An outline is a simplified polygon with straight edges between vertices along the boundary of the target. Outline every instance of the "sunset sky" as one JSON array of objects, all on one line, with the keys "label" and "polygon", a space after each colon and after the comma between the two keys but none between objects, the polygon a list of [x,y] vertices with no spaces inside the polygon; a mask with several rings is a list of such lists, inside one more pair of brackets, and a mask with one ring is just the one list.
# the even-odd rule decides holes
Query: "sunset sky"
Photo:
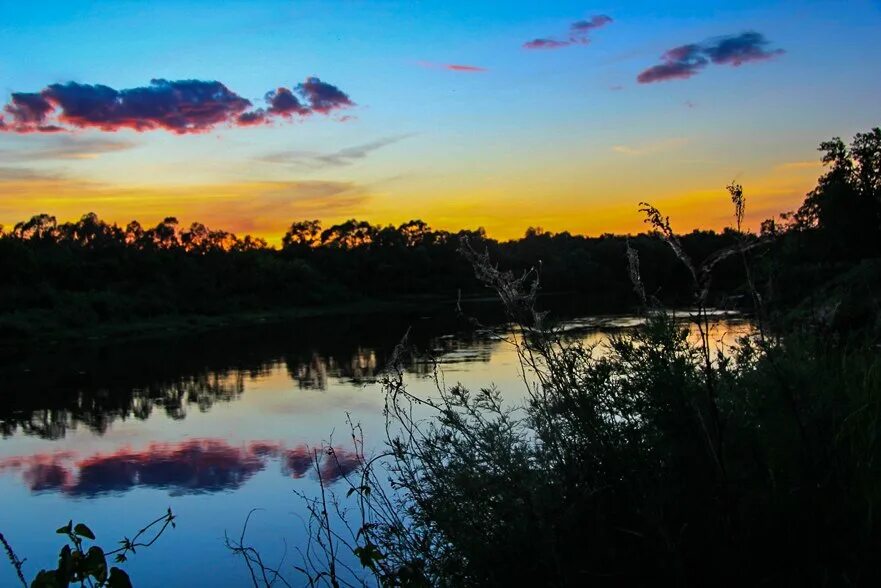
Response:
[{"label": "sunset sky", "polygon": [[777,2],[636,1],[620,2],[298,2],[294,1],[0,2],[0,116],[0,223],[8,226],[42,211],[70,221],[92,210],[107,221],[154,223],[166,216],[277,240],[293,220],[319,218],[327,224],[353,217],[385,224],[421,218],[438,229],[485,227],[494,238],[517,237],[530,225],[585,234],[641,231],[637,202],[647,199],[672,217],[674,229],[721,228],[731,215],[723,186],[734,179],[746,187],[751,223],[796,207],[821,172],[816,144],[835,135],[846,137],[881,124],[881,3],[869,0]]}]

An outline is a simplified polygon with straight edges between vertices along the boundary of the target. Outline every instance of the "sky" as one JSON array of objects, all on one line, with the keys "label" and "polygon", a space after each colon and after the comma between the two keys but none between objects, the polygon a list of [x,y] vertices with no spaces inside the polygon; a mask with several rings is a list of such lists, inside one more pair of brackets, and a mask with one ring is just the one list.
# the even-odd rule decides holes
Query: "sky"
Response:
[{"label": "sky", "polygon": [[293,220],[320,219],[327,225],[353,217],[385,225],[421,218],[437,229],[483,228],[496,239],[516,238],[529,226],[588,235],[642,231],[639,201],[656,204],[680,231],[726,227],[733,213],[724,188],[732,180],[745,185],[749,225],[797,207],[822,171],[816,145],[832,136],[848,137],[881,124],[881,3],[876,0],[747,2],[739,1],[520,2],[215,1],[85,2],[44,0],[37,5],[0,0],[0,224],[8,226],[43,211],[67,222],[92,211],[109,222],[153,224],[167,216],[277,241]]}]

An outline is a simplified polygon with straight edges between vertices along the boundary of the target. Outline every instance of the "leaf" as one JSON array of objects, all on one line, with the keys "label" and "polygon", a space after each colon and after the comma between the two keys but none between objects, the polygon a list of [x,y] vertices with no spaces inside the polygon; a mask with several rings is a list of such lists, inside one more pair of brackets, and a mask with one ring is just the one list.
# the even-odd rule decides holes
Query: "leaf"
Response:
[{"label": "leaf", "polygon": [[59,552],[59,560],[57,568],[58,573],[61,577],[66,578],[70,575],[72,567],[72,555],[70,545],[64,545]]},{"label": "leaf", "polygon": [[56,530],[57,535],[58,534],[70,534],[72,530],[73,524],[72,526],[72,521],[69,521],[67,525]]},{"label": "leaf", "polygon": [[354,492],[358,492],[363,494],[368,497],[370,493],[370,487],[366,485],[361,485],[363,486],[352,487],[347,491],[346,496],[347,498],[351,496]]},{"label": "leaf", "polygon": [[34,579],[31,584],[31,588],[58,588],[60,585],[58,581],[56,572],[54,571],[41,570]]},{"label": "leaf", "polygon": [[82,537],[87,538],[91,540],[95,540],[95,536],[88,526],[82,523],[78,523],[74,528],[74,533]]},{"label": "leaf", "polygon": [[101,548],[97,546],[93,546],[89,550],[86,556],[86,568],[88,573],[89,573],[97,579],[100,584],[107,580],[107,566],[105,554]]},{"label": "leaf", "polygon": [[356,535],[356,540],[359,539],[362,534],[366,534],[373,529],[378,527],[379,525],[375,523],[365,523],[358,531]]},{"label": "leaf", "polygon": [[384,555],[378,550],[374,544],[369,543],[362,547],[358,547],[353,550],[353,553],[358,557],[362,567],[375,571],[377,565],[374,563],[385,559]]},{"label": "leaf", "polygon": [[54,571],[41,570],[34,579],[31,584],[31,588],[53,588],[57,586],[56,578]]},{"label": "leaf", "polygon": [[110,574],[106,586],[108,588],[133,588],[132,584],[127,573],[116,567],[110,569]]}]

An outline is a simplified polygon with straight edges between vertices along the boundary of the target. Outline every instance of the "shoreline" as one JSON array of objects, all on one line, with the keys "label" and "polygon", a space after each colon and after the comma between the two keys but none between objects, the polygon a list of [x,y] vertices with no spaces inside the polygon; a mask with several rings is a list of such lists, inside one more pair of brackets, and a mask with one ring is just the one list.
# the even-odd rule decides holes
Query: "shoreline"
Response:
[{"label": "shoreline", "polygon": [[455,299],[437,299],[365,300],[308,307],[297,307],[259,311],[247,311],[210,315],[162,315],[149,320],[103,323],[94,327],[62,327],[45,330],[36,329],[23,336],[0,335],[0,355],[7,355],[18,348],[28,350],[36,346],[64,347],[73,344],[100,345],[111,341],[118,342],[153,340],[194,335],[231,328],[277,324],[308,318],[379,314],[390,312],[429,310],[448,304],[455,305]]}]

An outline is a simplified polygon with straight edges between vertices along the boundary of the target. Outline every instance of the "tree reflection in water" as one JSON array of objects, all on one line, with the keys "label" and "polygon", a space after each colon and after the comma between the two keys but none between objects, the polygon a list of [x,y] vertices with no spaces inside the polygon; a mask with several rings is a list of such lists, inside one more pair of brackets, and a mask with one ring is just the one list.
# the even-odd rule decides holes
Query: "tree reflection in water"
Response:
[{"label": "tree reflection in water", "polygon": [[[373,382],[391,350],[415,319],[381,319],[375,318],[301,321],[294,325],[282,325],[219,333],[215,336],[100,348],[58,351],[30,356],[19,362],[0,363],[0,434],[6,437],[19,433],[46,439],[63,439],[68,431],[82,426],[102,436],[116,420],[145,419],[159,409],[170,419],[184,419],[193,408],[204,413],[218,403],[227,403],[241,398],[247,379],[256,379],[282,367],[300,390],[327,390],[330,381],[340,381],[358,385]],[[432,326],[421,330],[420,346],[438,355],[464,346],[475,352],[474,344],[451,338],[437,338],[430,334],[450,325],[445,319],[442,327]],[[413,357],[408,368],[413,374],[430,375],[432,366],[422,358]],[[488,346],[475,359],[489,361]]]}]

